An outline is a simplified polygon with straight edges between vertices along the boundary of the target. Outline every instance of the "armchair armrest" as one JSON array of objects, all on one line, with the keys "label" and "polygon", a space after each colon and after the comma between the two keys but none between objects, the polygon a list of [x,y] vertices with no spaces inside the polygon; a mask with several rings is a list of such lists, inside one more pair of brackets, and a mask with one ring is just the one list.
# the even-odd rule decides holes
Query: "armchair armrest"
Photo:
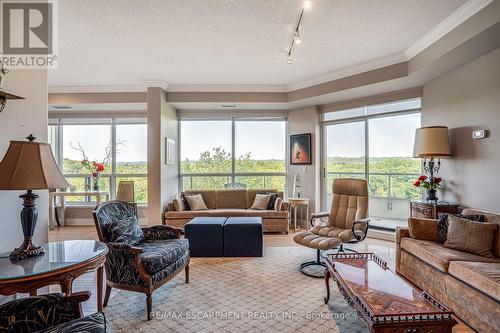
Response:
[{"label": "armchair armrest", "polygon": [[184,231],[182,229],[176,228],[166,225],[156,225],[154,226],[142,228],[144,235],[146,240],[156,240],[177,239],[181,237],[179,236],[184,234]]},{"label": "armchair armrest", "polygon": [[122,284],[146,286],[146,282],[151,279],[150,275],[146,273],[142,265],[140,254],[144,252],[142,248],[120,243],[115,243],[111,242],[106,244],[109,249],[106,259],[105,265],[106,273],[106,277],[109,281]]},{"label": "armchair armrest", "polygon": [[317,212],[312,214],[311,213],[310,223],[311,227],[314,227],[314,220],[320,218],[329,216],[329,212]]},{"label": "armchair armrest", "polygon": [[364,218],[366,219],[357,220],[353,222],[352,228],[352,232],[357,241],[362,241],[366,238],[369,226],[369,223],[370,219],[368,218]]},{"label": "armchair armrest", "polygon": [[83,291],[81,292],[76,292],[69,296],[60,293],[56,293],[34,296],[11,301],[0,306],[0,328],[10,332],[24,332],[39,331],[83,317],[80,303],[90,299],[90,292]]}]

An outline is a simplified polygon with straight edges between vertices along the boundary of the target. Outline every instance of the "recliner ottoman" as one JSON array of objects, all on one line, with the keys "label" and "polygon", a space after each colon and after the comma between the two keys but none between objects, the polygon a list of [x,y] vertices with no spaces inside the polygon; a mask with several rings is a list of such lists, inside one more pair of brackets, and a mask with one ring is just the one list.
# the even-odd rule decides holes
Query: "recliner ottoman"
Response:
[{"label": "recliner ottoman", "polygon": [[263,238],[262,217],[229,217],[224,224],[224,257],[263,257]]},{"label": "recliner ottoman", "polygon": [[223,226],[227,218],[225,217],[196,217],[185,225],[185,236],[189,241],[190,253],[191,257],[222,257],[224,253],[223,250]]}]

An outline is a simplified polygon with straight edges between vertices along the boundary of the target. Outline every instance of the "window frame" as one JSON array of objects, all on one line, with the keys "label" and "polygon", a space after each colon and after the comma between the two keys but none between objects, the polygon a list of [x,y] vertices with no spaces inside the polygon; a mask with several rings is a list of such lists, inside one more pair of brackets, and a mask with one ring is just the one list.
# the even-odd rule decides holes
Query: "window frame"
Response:
[{"label": "window frame", "polygon": [[[286,196],[288,186],[287,182],[288,168],[287,158],[288,154],[287,140],[288,128],[288,117],[240,117],[232,116],[230,117],[196,118],[184,117],[180,118],[178,122],[178,128],[179,148],[177,160],[178,160],[178,191],[181,193],[189,189],[184,189],[184,178],[205,177],[228,177],[231,184],[236,184],[236,177],[274,177],[272,176],[284,177],[284,187],[283,191]],[[231,121],[231,140],[230,144],[231,148],[231,173],[183,173],[181,169],[182,131],[182,122],[193,122],[195,121]],[[284,172],[236,172],[236,160],[235,156],[236,148],[236,122],[243,122],[245,121],[250,121],[254,122],[259,121],[267,122],[274,121],[282,121],[285,125],[285,135],[283,139],[285,143],[284,158],[285,168]]]},{"label": "window frame", "polygon": [[[116,198],[117,190],[116,180],[120,178],[147,178],[149,174],[117,174],[117,165],[116,156],[117,158],[116,141],[117,126],[124,125],[147,125],[147,118],[143,117],[129,117],[125,118],[121,117],[87,118],[59,117],[55,118],[51,117],[49,120],[48,127],[55,127],[55,149],[54,153],[55,159],[62,172],[64,177],[69,179],[74,178],[83,178],[86,183],[90,184],[91,179],[91,175],[73,174],[66,174],[63,169],[64,157],[63,141],[64,133],[64,126],[69,126],[74,125],[78,126],[103,125],[110,125],[110,132],[112,153],[111,164],[111,172],[104,173],[100,176],[108,181],[110,199],[113,200]],[[76,205],[92,205],[92,197],[86,196],[84,201],[74,201],[65,203],[67,206]],[[147,202],[145,203],[138,203],[138,206],[147,207]]]}]

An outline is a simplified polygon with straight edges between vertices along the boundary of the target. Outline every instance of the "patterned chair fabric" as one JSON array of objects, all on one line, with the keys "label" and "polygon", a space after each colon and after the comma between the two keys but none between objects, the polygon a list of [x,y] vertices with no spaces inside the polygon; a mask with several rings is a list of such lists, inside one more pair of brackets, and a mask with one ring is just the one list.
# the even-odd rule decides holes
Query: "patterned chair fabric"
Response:
[{"label": "patterned chair fabric", "polygon": [[164,225],[158,225],[141,229],[145,238],[140,242],[132,246],[124,243],[110,242],[110,232],[108,226],[113,223],[133,216],[137,217],[137,209],[136,204],[119,201],[108,201],[97,206],[94,212],[94,218],[98,234],[101,241],[106,243],[109,249],[105,264],[107,283],[105,302],[106,305],[111,287],[128,290],[142,292],[147,295],[148,314],[148,321],[151,317],[151,295],[154,290],[162,285],[176,274],[184,267],[186,270],[186,281],[188,281],[188,271],[190,258],[188,239],[180,239],[183,230]]},{"label": "patterned chair fabric", "polygon": [[90,292],[79,292],[68,296],[58,293],[44,295],[34,296],[13,301],[0,305],[0,332],[24,333],[25,332],[88,332],[92,333],[105,332],[110,332],[107,322],[103,314],[99,313],[84,317],[82,315],[79,303],[87,300],[90,296]]}]

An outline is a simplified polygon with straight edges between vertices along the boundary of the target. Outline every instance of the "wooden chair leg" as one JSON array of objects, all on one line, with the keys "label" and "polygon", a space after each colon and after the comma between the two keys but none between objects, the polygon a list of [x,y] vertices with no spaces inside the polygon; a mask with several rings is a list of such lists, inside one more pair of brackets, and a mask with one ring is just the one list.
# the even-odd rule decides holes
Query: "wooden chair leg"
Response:
[{"label": "wooden chair leg", "polygon": [[110,295],[112,288],[112,287],[106,284],[105,296],[103,304],[104,307],[106,307],[108,303]]},{"label": "wooden chair leg", "polygon": [[188,283],[189,283],[189,265],[188,263],[185,267],[185,282]]},{"label": "wooden chair leg", "polygon": [[149,321],[151,320],[152,306],[152,296],[151,294],[147,294],[146,296],[147,314],[147,320]]}]

